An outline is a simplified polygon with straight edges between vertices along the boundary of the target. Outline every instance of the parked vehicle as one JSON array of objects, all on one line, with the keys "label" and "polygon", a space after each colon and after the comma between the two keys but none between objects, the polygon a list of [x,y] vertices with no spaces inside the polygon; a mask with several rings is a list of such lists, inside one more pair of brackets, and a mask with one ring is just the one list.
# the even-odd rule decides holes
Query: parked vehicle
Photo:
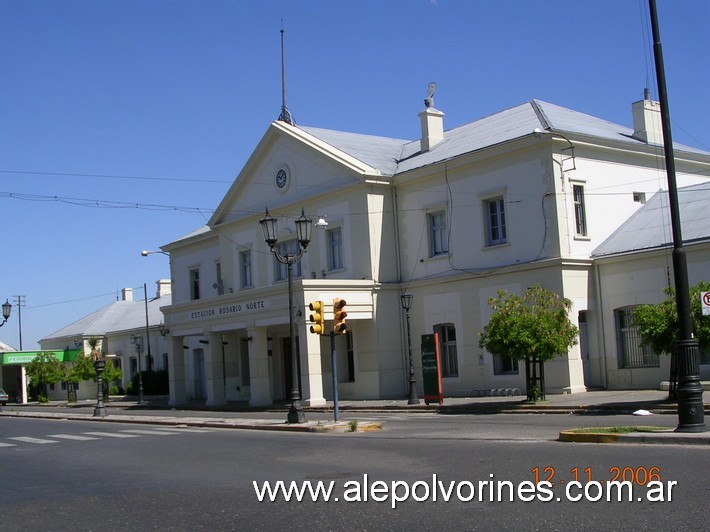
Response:
[{"label": "parked vehicle", "polygon": [[0,389],[0,402],[4,407],[7,403],[9,398],[7,393],[2,389]]}]

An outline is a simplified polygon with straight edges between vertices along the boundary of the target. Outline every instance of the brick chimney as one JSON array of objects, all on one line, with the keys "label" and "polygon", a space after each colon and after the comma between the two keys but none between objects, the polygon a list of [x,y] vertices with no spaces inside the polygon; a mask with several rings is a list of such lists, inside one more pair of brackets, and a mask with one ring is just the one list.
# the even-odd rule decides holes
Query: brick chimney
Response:
[{"label": "brick chimney", "polygon": [[649,144],[659,145],[663,145],[663,138],[660,109],[660,103],[650,100],[650,91],[646,88],[644,91],[644,99],[633,103],[632,105],[633,125],[634,130],[633,137]]}]

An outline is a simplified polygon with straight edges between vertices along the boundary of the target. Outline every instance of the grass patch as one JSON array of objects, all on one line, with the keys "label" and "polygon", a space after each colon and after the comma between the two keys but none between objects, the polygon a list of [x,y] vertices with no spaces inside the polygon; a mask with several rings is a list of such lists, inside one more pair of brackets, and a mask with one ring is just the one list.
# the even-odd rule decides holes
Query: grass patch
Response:
[{"label": "grass patch", "polygon": [[591,427],[574,429],[570,429],[569,432],[578,433],[603,434],[612,434],[641,433],[664,432],[672,430],[666,427],[644,426],[613,426],[611,427]]}]

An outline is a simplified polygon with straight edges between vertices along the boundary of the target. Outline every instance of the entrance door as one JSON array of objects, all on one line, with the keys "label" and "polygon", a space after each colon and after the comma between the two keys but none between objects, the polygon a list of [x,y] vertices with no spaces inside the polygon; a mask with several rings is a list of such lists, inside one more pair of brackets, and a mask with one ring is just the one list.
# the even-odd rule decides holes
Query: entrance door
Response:
[{"label": "entrance door", "polygon": [[[291,399],[292,383],[291,345],[290,338],[282,338],[282,345],[284,376],[284,391],[285,389],[284,397],[287,401]],[[298,380],[299,392],[302,390],[301,385],[300,358],[300,354],[297,350]],[[298,342],[296,342],[297,348],[298,350]],[[302,393],[299,398],[299,400],[302,396]]]},{"label": "entrance door", "polygon": [[195,399],[200,400],[206,400],[206,378],[204,356],[204,352],[203,348],[193,349],[193,360],[194,378],[193,382]]},{"label": "entrance door", "polygon": [[588,331],[586,311],[580,311],[578,317],[580,341],[580,350],[583,368],[584,387],[589,387],[592,385],[591,380],[592,380],[589,356],[588,337]]}]

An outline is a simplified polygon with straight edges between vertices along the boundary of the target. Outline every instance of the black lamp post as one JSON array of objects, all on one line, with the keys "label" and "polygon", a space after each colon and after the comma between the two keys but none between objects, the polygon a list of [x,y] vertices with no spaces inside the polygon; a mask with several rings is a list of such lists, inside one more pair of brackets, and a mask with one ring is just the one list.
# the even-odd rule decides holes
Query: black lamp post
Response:
[{"label": "black lamp post", "polygon": [[132,342],[136,347],[138,363],[139,387],[139,398],[138,403],[142,405],[144,402],[144,395],[142,375],[141,352],[142,339],[141,335],[132,337]]},{"label": "black lamp post", "polygon": [[94,366],[97,376],[97,403],[93,415],[95,417],[106,417],[106,409],[103,400],[103,374],[105,367],[105,359],[100,355],[94,362]]},{"label": "black lamp post", "polygon": [[401,304],[406,313],[408,350],[409,366],[409,395],[408,404],[419,404],[419,400],[417,395],[415,375],[412,356],[410,319],[410,312],[413,300],[413,295],[408,293],[401,294]]},{"label": "black lamp post", "polygon": [[305,417],[300,399],[300,392],[298,378],[299,373],[294,319],[293,310],[294,302],[292,272],[293,265],[299,262],[302,258],[310,241],[312,225],[312,220],[305,216],[304,212],[295,222],[299,247],[297,253],[287,253],[281,256],[276,247],[277,239],[277,220],[269,214],[267,209],[264,217],[260,222],[265,241],[280,264],[287,264],[289,317],[291,352],[291,373],[292,377],[291,404],[287,418],[287,423],[305,423]]},{"label": "black lamp post", "polygon": [[1,324],[0,322],[0,327],[2,327],[8,320],[10,316],[11,312],[12,306],[6,298],[6,302],[2,305],[2,312],[3,320]]}]

